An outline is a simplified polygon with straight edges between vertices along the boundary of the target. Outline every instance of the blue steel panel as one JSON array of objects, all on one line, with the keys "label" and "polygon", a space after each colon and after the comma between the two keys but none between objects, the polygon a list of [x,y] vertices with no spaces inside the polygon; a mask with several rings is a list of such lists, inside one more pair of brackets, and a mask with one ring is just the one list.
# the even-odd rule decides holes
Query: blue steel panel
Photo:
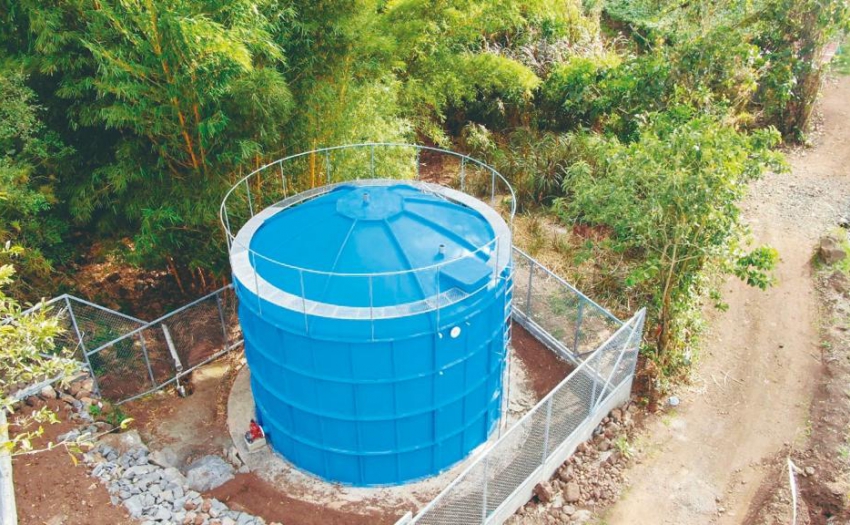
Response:
[{"label": "blue steel panel", "polygon": [[[500,279],[497,286],[484,289],[440,311],[438,328],[436,311],[374,322],[310,316],[257,299],[251,292],[252,283],[234,283],[240,298],[239,310],[257,413],[273,448],[298,468],[332,481],[363,486],[399,484],[437,474],[460,461],[486,440],[500,416],[504,346],[504,312],[508,283]],[[404,196],[402,209],[385,221],[377,217],[393,209],[367,210],[359,221],[373,221],[362,228],[337,220],[326,222],[333,229],[347,227],[364,238],[355,242],[337,233],[325,238],[321,228],[312,226],[280,240],[272,235],[276,228],[267,228],[261,239],[276,256],[291,248],[292,243],[311,242],[318,254],[298,253],[302,264],[316,258],[318,266],[336,264],[340,272],[359,266],[373,272],[380,266],[433,264],[432,239],[441,239],[458,251],[467,243],[483,243],[492,237],[492,228],[480,216],[456,205],[401,187],[397,191]],[[373,280],[374,305],[392,305],[434,292],[435,279],[429,287],[408,275],[405,282],[398,278],[380,278]],[[308,295],[338,304],[362,305],[364,290],[347,286],[345,280],[307,278]],[[442,277],[443,283],[475,290],[487,283],[489,267],[473,262],[455,266]],[[258,265],[257,270],[275,285],[293,291],[293,272]],[[301,218],[323,222],[322,217],[338,208],[319,201],[304,209]],[[341,205],[350,216],[357,216],[359,202],[350,197]],[[366,248],[380,246],[391,254],[383,259]],[[424,210],[442,214],[438,219],[423,219]],[[342,243],[334,247],[322,247],[326,238]],[[413,232],[412,239],[395,235],[402,231]],[[289,219],[276,223],[272,225],[291,227]],[[450,335],[452,327],[461,329],[455,338]],[[423,248],[414,241],[427,239]],[[388,238],[397,245],[382,244]]]}]

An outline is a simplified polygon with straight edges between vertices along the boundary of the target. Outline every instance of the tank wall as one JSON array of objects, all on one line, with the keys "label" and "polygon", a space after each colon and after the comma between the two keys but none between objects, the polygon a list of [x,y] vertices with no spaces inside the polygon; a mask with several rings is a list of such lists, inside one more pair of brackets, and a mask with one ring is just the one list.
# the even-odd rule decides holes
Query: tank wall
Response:
[{"label": "tank wall", "polygon": [[262,302],[236,281],[240,302],[240,314],[257,413],[273,447],[296,466],[329,480],[356,485],[397,484],[437,474],[466,457],[473,449],[485,441],[500,416],[505,345],[505,303],[510,281],[501,280],[494,286],[437,312],[372,322],[308,316]]}]

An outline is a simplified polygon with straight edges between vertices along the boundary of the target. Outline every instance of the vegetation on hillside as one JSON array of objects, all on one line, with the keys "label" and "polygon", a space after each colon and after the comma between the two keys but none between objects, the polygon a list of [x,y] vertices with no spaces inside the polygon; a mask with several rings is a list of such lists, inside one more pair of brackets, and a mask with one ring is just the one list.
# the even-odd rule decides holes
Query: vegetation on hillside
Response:
[{"label": "vegetation on hillside", "polygon": [[345,1],[261,0],[0,0],[0,180],[0,237],[27,248],[16,262],[22,278],[14,293],[30,298],[53,293],[53,277],[68,272],[68,262],[94,244],[127,239],[114,253],[127,264],[168,269],[172,275],[207,283],[228,274],[216,211],[226,188],[251,169],[288,153],[341,143],[391,140],[434,143],[475,153],[495,165],[516,186],[523,215],[557,222],[566,233],[554,241],[561,269],[621,315],[642,303],[651,306],[646,353],[664,374],[677,374],[687,364],[697,298],[703,294],[705,268],[725,269],[758,286],[767,286],[775,253],[766,247],[746,247],[736,207],[751,180],[768,169],[783,169],[775,148],[783,141],[803,141],[822,77],[821,49],[848,28],[848,4],[842,0],[669,1],[665,0],[355,0]]}]

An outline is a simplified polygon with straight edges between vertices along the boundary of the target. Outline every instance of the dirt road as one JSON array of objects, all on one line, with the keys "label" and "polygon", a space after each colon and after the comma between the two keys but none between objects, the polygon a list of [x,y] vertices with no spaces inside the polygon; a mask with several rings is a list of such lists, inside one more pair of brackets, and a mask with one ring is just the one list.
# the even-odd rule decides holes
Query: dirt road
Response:
[{"label": "dirt road", "polygon": [[745,522],[750,504],[767,474],[771,462],[782,456],[788,445],[805,440],[808,426],[808,413],[819,370],[817,299],[810,264],[817,238],[850,209],[850,77],[842,77],[826,86],[821,106],[822,120],[813,148],[790,155],[792,174],[771,175],[755,184],[745,206],[745,215],[757,242],[772,244],[779,252],[778,283],[765,293],[731,279],[722,286],[727,312],[709,312],[709,330],[691,388],[679,393],[682,405],[653,420],[637,442],[640,460],[628,474],[631,484],[619,502],[604,514],[610,525],[699,524],[736,524]]}]

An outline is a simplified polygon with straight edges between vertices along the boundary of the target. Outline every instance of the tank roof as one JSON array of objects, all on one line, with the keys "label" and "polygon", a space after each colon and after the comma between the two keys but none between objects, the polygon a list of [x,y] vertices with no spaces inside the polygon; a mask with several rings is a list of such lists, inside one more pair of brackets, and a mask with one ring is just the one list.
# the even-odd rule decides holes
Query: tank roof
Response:
[{"label": "tank roof", "polygon": [[[327,186],[289,198],[257,214],[239,231],[231,251],[235,277],[251,288],[259,287],[262,299],[291,295],[319,305],[370,309],[368,317],[384,317],[374,310],[417,304],[410,314],[437,306],[420,303],[451,300],[447,295],[470,294],[486,285],[497,268],[505,268],[510,258],[509,228],[494,209],[468,195],[437,185],[411,181],[363,180]],[[283,301],[282,306],[292,307],[294,301]],[[240,252],[248,258],[238,264]],[[352,317],[367,317],[362,312]]]}]

